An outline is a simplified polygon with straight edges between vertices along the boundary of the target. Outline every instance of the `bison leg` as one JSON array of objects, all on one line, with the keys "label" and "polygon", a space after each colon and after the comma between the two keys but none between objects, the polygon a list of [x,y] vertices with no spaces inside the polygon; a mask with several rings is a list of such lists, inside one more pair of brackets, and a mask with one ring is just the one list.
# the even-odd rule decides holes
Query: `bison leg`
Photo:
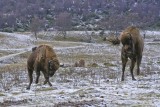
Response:
[{"label": "bison leg", "polygon": [[131,63],[130,70],[132,78],[132,80],[136,80],[134,77],[133,70],[135,65],[136,59],[134,57],[132,60],[131,58]]},{"label": "bison leg", "polygon": [[44,77],[45,77],[44,86],[48,81],[48,83],[51,87],[52,85],[49,80],[49,74],[43,71]]},{"label": "bison leg", "polygon": [[28,68],[28,74],[29,80],[29,84],[27,88],[27,90],[29,90],[31,85],[33,81],[33,76],[32,78],[33,70]]},{"label": "bison leg", "polygon": [[128,61],[128,58],[123,56],[121,57],[122,61],[122,76],[121,81],[124,81],[124,73],[127,61]]},{"label": "bison leg", "polygon": [[35,83],[37,84],[39,80],[40,72],[38,65],[38,64],[37,60],[34,65],[34,69],[36,73],[36,79]]},{"label": "bison leg", "polygon": [[44,86],[48,81],[49,86],[53,86],[52,85],[49,80],[50,79],[44,81]]},{"label": "bison leg", "polygon": [[37,70],[36,73],[36,77],[37,75],[35,83],[38,84],[40,75],[40,70]]},{"label": "bison leg", "polygon": [[141,54],[138,58],[137,56],[137,75],[141,74],[140,73],[140,67],[142,56]]},{"label": "bison leg", "polygon": [[49,86],[53,86],[52,85],[49,80],[49,78],[45,78],[46,80],[44,82],[44,86],[48,81]]}]

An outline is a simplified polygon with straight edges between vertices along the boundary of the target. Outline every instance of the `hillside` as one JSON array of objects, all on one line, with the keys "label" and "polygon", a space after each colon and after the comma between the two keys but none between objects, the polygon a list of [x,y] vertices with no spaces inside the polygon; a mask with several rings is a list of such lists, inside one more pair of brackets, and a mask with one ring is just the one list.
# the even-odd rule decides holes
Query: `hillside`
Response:
[{"label": "hillside", "polygon": [[119,30],[123,29],[129,25],[134,25],[142,28],[143,29],[159,28],[160,24],[160,1],[158,0],[102,0],[48,0],[1,0],[0,3],[0,31],[6,31],[10,32],[17,31],[26,31],[31,30],[31,26],[34,22],[33,19],[36,18],[40,30],[95,30]]}]

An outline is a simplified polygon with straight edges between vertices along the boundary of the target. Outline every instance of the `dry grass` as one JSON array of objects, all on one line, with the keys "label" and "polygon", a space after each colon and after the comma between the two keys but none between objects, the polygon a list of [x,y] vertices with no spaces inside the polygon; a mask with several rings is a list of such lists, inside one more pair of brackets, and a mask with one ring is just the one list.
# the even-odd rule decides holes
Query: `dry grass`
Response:
[{"label": "dry grass", "polygon": [[5,72],[19,72],[19,70],[26,70],[26,63],[22,63],[20,64],[11,64],[4,66],[1,67],[0,72],[0,73]]},{"label": "dry grass", "polygon": [[60,36],[58,38],[58,36],[54,38],[54,40],[59,41],[66,41],[79,42],[83,42],[86,41],[82,38],[76,37],[67,37],[65,40],[64,37]]},{"label": "dry grass", "polygon": [[111,66],[118,66],[116,64],[108,63],[110,62],[105,62],[104,64],[106,67]]},{"label": "dry grass", "polygon": [[58,56],[61,62],[66,62],[75,63],[77,60],[84,59],[86,63],[95,63],[93,62],[98,63],[104,63],[104,65],[109,66],[114,66],[114,64],[111,64],[111,62],[116,61],[116,57],[115,57],[112,55],[96,55],[90,54],[92,55],[86,54],[82,54],[84,53],[80,54],[76,54],[66,55],[58,54]]},{"label": "dry grass", "polygon": [[13,86],[18,85],[23,82],[27,80],[25,79],[28,77],[23,76],[26,74],[22,74],[26,71],[26,65],[24,64],[13,64],[11,65],[12,64],[5,66],[1,67],[0,72],[0,80],[1,92],[2,90],[6,91],[12,88]]},{"label": "dry grass", "polygon": [[89,66],[87,67],[96,67],[100,66],[96,63],[92,63],[87,65]]},{"label": "dry grass", "polygon": [[24,59],[28,58],[31,53],[31,51],[29,51],[24,53],[23,53],[19,55],[21,59],[22,58]]},{"label": "dry grass", "polygon": [[6,35],[0,34],[0,39],[4,38],[5,36]]},{"label": "dry grass", "polygon": [[114,45],[119,45],[120,43],[120,39],[119,41],[118,37],[112,36],[114,37],[105,38],[107,39],[105,40],[110,42]]},{"label": "dry grass", "polygon": [[16,32],[17,34],[28,35],[32,35],[32,33],[30,32]]},{"label": "dry grass", "polygon": [[37,41],[36,40],[35,45],[38,45],[47,44],[53,47],[70,47],[79,46],[83,44],[81,43],[75,42],[61,41],[43,41],[39,40],[41,41]]},{"label": "dry grass", "polygon": [[39,40],[35,42],[35,45],[40,45],[45,44],[52,45],[54,43],[51,41],[41,41]]},{"label": "dry grass", "polygon": [[4,51],[6,50],[3,51],[2,49],[0,52],[0,57],[5,56],[11,54],[15,53],[14,52]]}]

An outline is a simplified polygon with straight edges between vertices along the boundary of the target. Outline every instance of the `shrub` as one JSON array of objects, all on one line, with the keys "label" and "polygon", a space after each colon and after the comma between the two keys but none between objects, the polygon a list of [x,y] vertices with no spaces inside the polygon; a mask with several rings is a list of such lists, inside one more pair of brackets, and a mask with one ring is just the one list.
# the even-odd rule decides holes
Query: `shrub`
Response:
[{"label": "shrub", "polygon": [[2,31],[5,32],[13,33],[14,29],[9,27],[4,28]]},{"label": "shrub", "polygon": [[82,58],[81,60],[78,61],[80,62],[75,62],[74,67],[85,67],[85,62]]}]

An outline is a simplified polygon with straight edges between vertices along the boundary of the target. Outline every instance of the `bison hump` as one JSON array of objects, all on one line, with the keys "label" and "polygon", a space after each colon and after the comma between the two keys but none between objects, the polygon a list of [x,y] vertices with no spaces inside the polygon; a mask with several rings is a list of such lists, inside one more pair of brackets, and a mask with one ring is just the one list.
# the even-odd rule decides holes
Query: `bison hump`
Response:
[{"label": "bison hump", "polygon": [[51,47],[47,45],[42,45],[38,47],[37,61],[38,60],[39,61],[43,59],[50,58],[48,59],[57,58],[57,56],[52,47]]}]

